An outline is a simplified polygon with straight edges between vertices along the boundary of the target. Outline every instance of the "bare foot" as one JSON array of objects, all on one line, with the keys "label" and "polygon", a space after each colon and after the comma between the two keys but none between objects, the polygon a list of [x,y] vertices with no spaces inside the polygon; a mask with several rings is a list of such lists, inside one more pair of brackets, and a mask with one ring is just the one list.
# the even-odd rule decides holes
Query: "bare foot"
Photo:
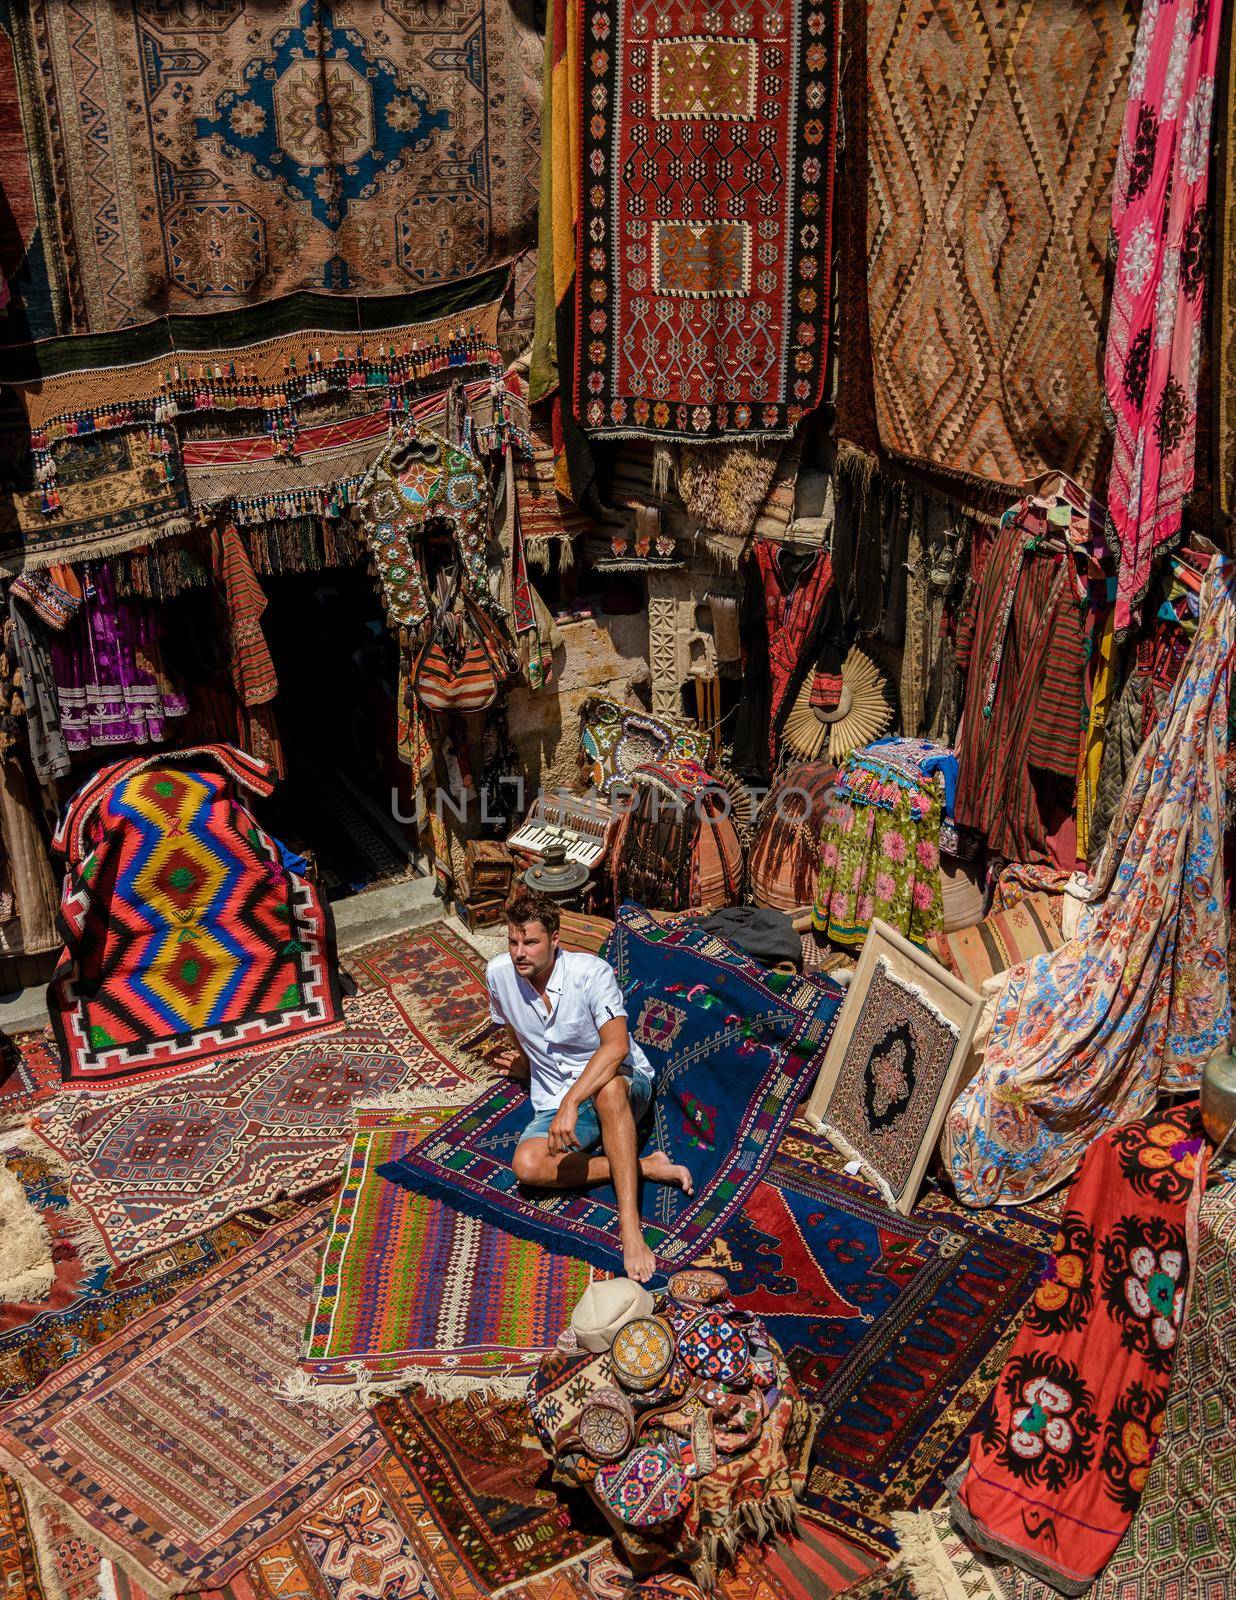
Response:
[{"label": "bare foot", "polygon": [[623,1231],[623,1249],[624,1267],[627,1277],[642,1284],[656,1273],[657,1267],[655,1255],[646,1242],[641,1232],[636,1229],[631,1232],[629,1236]]},{"label": "bare foot", "polygon": [[658,1150],[651,1153],[641,1161],[642,1175],[649,1181],[677,1186],[688,1196],[693,1195],[693,1178],[688,1168],[684,1165],[671,1162],[666,1152]]}]

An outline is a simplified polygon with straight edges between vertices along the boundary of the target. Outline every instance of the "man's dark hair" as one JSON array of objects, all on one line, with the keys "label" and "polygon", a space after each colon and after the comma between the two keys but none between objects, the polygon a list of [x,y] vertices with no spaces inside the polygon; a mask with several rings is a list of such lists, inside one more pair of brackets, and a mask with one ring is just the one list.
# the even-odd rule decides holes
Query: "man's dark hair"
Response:
[{"label": "man's dark hair", "polygon": [[533,921],[539,921],[551,936],[559,932],[560,918],[558,906],[548,897],[525,890],[517,890],[508,901],[506,907],[506,917],[509,924],[521,926]]}]

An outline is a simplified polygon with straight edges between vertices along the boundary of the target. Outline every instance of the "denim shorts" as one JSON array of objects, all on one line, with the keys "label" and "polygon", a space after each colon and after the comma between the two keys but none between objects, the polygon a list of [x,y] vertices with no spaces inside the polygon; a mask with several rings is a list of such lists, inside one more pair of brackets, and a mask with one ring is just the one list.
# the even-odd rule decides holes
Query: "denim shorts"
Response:
[{"label": "denim shorts", "polygon": [[[601,1128],[593,1100],[589,1097],[578,1110],[575,1134],[580,1150],[591,1150],[601,1142]],[[636,1067],[629,1078],[629,1092],[630,1106],[634,1121],[638,1124],[646,1114],[652,1102],[654,1090],[653,1081]],[[520,1141],[537,1137],[547,1137],[550,1126],[557,1113],[557,1108],[551,1108],[536,1114],[520,1135]]]}]

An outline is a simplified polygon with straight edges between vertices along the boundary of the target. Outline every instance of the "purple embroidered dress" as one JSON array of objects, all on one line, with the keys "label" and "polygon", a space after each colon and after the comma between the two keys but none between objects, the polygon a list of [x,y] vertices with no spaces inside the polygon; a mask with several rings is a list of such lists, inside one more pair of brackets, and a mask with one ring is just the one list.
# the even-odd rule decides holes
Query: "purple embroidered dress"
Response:
[{"label": "purple embroidered dress", "polygon": [[65,738],[71,753],[97,746],[156,743],[170,736],[170,720],[188,713],[187,698],[174,689],[163,667],[154,605],[142,597],[117,596],[110,564],[103,560],[90,564],[83,574],[83,608],[67,629],[51,637],[52,662]]}]

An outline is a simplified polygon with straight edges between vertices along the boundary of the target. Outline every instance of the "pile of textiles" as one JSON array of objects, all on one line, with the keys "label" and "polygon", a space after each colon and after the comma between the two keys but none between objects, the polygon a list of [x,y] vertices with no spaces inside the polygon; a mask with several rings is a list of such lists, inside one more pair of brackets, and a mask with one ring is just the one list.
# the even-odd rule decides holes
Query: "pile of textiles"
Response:
[{"label": "pile of textiles", "polygon": [[957,758],[948,750],[922,739],[894,738],[881,740],[848,756],[837,776],[821,836],[821,863],[813,914],[814,931],[850,949],[861,944],[873,919],[879,917],[919,945],[944,930],[940,850],[957,842],[950,821],[957,775]]},{"label": "pile of textiles", "polygon": [[612,844],[610,868],[615,904],[629,899],[663,910],[701,909],[706,911],[737,904],[741,896],[744,870],[743,847],[731,813],[729,791],[695,759],[667,757],[635,768],[636,802],[621,819]]},{"label": "pile of textiles", "polygon": [[1230,564],[1216,559],[1203,579],[1199,622],[1189,656],[1129,776],[1074,936],[1057,949],[1011,968],[992,999],[993,1019],[981,1066],[950,1109],[941,1147],[958,1195],[967,1205],[1014,1204],[1047,1191],[1072,1171],[1099,1132],[1144,1115],[1159,1094],[1196,1088],[1204,1061],[1230,1036],[1231,1010],[1228,979],[1229,913],[1224,877],[1222,820],[1227,810],[1228,708],[1236,641],[1236,609]]},{"label": "pile of textiles", "polygon": [[565,1331],[559,1349],[544,1359],[529,1385],[529,1409],[558,1481],[585,1490],[606,1517],[632,1563],[642,1571],[673,1561],[688,1565],[696,1582],[711,1593],[720,1560],[732,1561],[741,1545],[797,1528],[797,1502],[805,1483],[817,1416],[798,1392],[781,1351],[758,1316],[734,1308],[723,1275],[690,1269],[672,1275],[665,1294],[637,1296],[634,1311],[582,1347],[572,1328]]},{"label": "pile of textiles", "polygon": [[1043,506],[1030,499],[1008,509],[985,557],[958,630],[956,660],[965,677],[964,714],[957,741],[956,822],[984,835],[991,851],[1009,860],[1035,863],[1052,862],[1071,870],[1075,863],[1075,835],[1071,818],[1083,735],[1087,646],[1084,611],[1075,586],[1072,555],[1065,553]]},{"label": "pile of textiles", "polygon": [[829,762],[794,764],[780,773],[762,803],[756,819],[748,863],[748,880],[754,904],[792,913],[811,904],[819,878],[821,863],[821,831],[837,769]]},{"label": "pile of textiles", "polygon": [[224,1051],[291,1036],[338,1020],[340,999],[330,918],[301,863],[261,830],[238,796],[239,788],[261,796],[272,790],[268,766],[230,746],[216,745],[114,763],[93,776],[69,803],[53,843],[67,863],[60,911],[65,947],[47,995],[67,1082],[82,1084],[167,1076]]}]

